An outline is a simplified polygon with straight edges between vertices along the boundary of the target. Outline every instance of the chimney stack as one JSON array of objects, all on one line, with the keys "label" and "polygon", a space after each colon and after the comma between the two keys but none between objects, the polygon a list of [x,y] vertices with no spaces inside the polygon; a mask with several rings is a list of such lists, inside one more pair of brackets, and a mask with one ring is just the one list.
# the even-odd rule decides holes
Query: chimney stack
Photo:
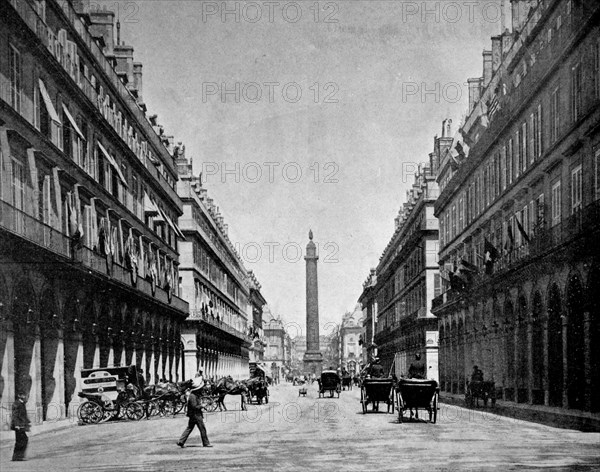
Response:
[{"label": "chimney stack", "polygon": [[493,73],[492,56],[492,51],[488,51],[484,50],[482,54],[483,56],[483,88],[487,87],[490,82],[492,78]]}]

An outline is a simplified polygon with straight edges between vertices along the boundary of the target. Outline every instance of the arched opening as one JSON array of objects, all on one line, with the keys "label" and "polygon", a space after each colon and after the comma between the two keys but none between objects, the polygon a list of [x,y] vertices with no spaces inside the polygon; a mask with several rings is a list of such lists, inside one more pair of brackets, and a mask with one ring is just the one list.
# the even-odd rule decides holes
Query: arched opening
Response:
[{"label": "arched opening", "polygon": [[69,411],[69,406],[75,396],[77,400],[77,378],[80,374],[76,371],[83,366],[83,349],[80,330],[81,326],[80,319],[80,309],[78,300],[74,295],[67,300],[63,312],[64,326],[64,392],[65,410],[70,418],[74,412]]},{"label": "arched opening", "polygon": [[100,352],[100,367],[105,367],[114,362],[114,358],[110,360],[111,336],[113,329],[111,325],[111,309],[108,303],[106,302],[100,305],[97,331],[98,335]]},{"label": "arched opening", "polygon": [[549,289],[548,302],[548,356],[547,360],[548,370],[548,378],[549,402],[550,406],[562,406],[562,400],[564,376],[563,371],[563,348],[562,325],[562,317],[561,298],[559,289],[557,285],[553,284]]},{"label": "arched opening", "polygon": [[517,402],[524,403],[529,401],[529,377],[528,354],[528,342],[527,327],[528,323],[527,302],[524,296],[520,296],[518,299],[517,347],[517,358],[515,376],[517,391]]},{"label": "arched opening", "polygon": [[532,342],[530,348],[531,349],[533,373],[532,382],[532,403],[540,405],[544,403],[544,387],[543,383],[544,375],[544,345],[545,341],[543,327],[543,307],[542,296],[537,290],[533,296],[532,305]]},{"label": "arched opening", "polygon": [[569,408],[583,409],[585,401],[585,344],[584,321],[584,299],[583,286],[578,275],[573,275],[569,280],[566,293],[567,301],[568,318],[567,331],[567,395]]},{"label": "arched opening", "polygon": [[[40,305],[40,329],[41,383],[42,413],[42,418],[44,422],[48,419],[48,406],[52,403],[57,386],[57,379],[61,374],[58,368],[61,367],[61,359],[58,358],[59,354],[59,337],[58,326],[59,322],[55,300],[53,291],[49,289],[42,294]],[[50,418],[55,420],[60,418],[60,411],[54,411],[50,413]]]},{"label": "arched opening", "polygon": [[97,331],[96,314],[94,309],[94,305],[90,298],[83,308],[81,313],[82,319],[81,321],[83,334],[83,358],[84,368],[88,369],[94,367],[96,353],[97,335]]},{"label": "arched opening", "polygon": [[600,411],[600,296],[597,295],[600,293],[600,265],[597,261],[591,269],[588,281],[588,292],[590,324],[590,344],[591,400],[591,411],[596,412]]},{"label": "arched opening", "polygon": [[506,364],[504,391],[504,399],[508,401],[515,401],[515,344],[514,331],[515,327],[514,322],[514,315],[513,304],[511,300],[507,299],[504,309],[505,358]]},{"label": "arched opening", "polygon": [[458,350],[457,361],[458,383],[458,394],[464,394],[465,386],[465,357],[464,334],[463,321],[459,318],[457,331],[458,337]]},{"label": "arched opening", "polygon": [[1,373],[8,370],[4,363],[6,362],[10,362],[10,357],[7,352],[8,331],[5,324],[8,318],[8,311],[9,298],[8,291],[5,284],[4,279],[0,273],[0,401],[5,403],[10,400],[2,397],[7,379],[2,376]]},{"label": "arched opening", "polygon": [[[35,299],[35,293],[29,281],[23,280],[16,285],[16,290],[13,307],[14,333],[14,387],[15,395],[21,393],[29,396],[32,392],[33,382],[40,379],[35,378],[39,375],[39,352],[36,352],[36,345],[38,313],[36,312]],[[37,398],[30,398],[30,401],[36,402]]]}]

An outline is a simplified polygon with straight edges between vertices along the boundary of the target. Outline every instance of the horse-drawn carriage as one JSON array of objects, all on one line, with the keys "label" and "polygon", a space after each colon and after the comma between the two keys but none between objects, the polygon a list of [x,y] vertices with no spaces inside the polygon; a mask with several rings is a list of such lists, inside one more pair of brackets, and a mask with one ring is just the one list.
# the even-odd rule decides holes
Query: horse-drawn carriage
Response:
[{"label": "horse-drawn carriage", "polygon": [[418,420],[418,410],[421,409],[428,411],[430,422],[436,423],[437,419],[439,389],[436,380],[407,379],[400,379],[396,387],[397,400],[398,404],[399,422],[403,422],[405,412],[409,409],[411,419],[413,415],[413,411]]},{"label": "horse-drawn carriage", "polygon": [[259,404],[259,405],[263,403],[268,404],[269,397],[269,393],[268,384],[265,378],[255,377],[246,381],[246,385],[248,389],[248,403],[252,404],[253,403]]},{"label": "horse-drawn carriage", "polygon": [[496,403],[496,394],[495,383],[492,381],[482,381],[472,380],[467,382],[465,393],[465,402],[468,407],[479,406],[479,398],[483,401],[484,406],[488,406],[488,401],[491,400],[492,408]]},{"label": "horse-drawn carriage", "polygon": [[141,400],[140,378],[134,365],[129,367],[118,367],[90,369],[81,370],[81,377],[82,391],[78,392],[78,396],[86,400],[79,406],[77,414],[82,424],[92,424],[113,419],[129,419],[138,420],[150,412]]},{"label": "horse-drawn carriage", "polygon": [[341,391],[341,380],[339,376],[336,371],[329,370],[327,371],[323,371],[318,381],[319,393],[319,398],[323,397],[325,396],[325,392],[329,392],[329,397],[333,399],[334,393],[338,393],[337,394],[338,399]]},{"label": "horse-drawn carriage", "polygon": [[394,382],[392,378],[363,378],[361,386],[361,402],[364,415],[368,411],[367,407],[370,402],[372,405],[372,411],[379,411],[379,403],[383,402],[387,404],[387,412],[394,412],[394,397],[393,392],[394,386]]},{"label": "horse-drawn carriage", "polygon": [[347,373],[342,376],[342,390],[352,390],[352,386],[353,380],[352,376],[348,373]]}]

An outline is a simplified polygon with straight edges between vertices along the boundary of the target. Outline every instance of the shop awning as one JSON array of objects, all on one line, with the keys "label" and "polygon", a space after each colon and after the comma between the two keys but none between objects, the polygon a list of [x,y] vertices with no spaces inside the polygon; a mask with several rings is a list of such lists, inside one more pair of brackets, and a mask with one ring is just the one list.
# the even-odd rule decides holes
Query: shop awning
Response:
[{"label": "shop awning", "polygon": [[119,166],[117,164],[113,157],[112,157],[100,142],[97,142],[98,146],[104,155],[111,165],[116,171],[118,175],[120,180],[122,181],[123,185],[127,187],[128,185]]},{"label": "shop awning", "polygon": [[84,140],[86,139],[85,137],[77,125],[75,120],[64,103],[62,105],[63,110],[67,117],[69,122],[70,122],[71,126],[78,135]]},{"label": "shop awning", "polygon": [[149,196],[145,190],[144,192],[144,212],[146,213],[155,214],[159,214],[159,210],[158,209],[152,200]]},{"label": "shop awning", "polygon": [[46,108],[51,119],[58,123],[62,123],[56,111],[48,93],[44,83],[42,79],[39,79],[39,86]]}]

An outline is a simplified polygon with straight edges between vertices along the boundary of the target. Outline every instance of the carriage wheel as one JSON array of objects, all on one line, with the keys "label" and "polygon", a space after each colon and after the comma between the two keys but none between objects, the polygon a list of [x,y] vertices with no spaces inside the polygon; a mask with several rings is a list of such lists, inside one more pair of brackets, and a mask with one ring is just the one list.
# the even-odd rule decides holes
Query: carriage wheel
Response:
[{"label": "carriage wheel", "polygon": [[174,416],[176,414],[178,405],[176,400],[166,400],[161,403],[161,414]]},{"label": "carriage wheel", "polygon": [[157,416],[160,412],[160,408],[156,400],[151,400],[146,403],[146,414],[148,418],[152,416]]},{"label": "carriage wheel", "polygon": [[124,406],[125,414],[126,418],[133,420],[139,421],[144,415],[144,409],[141,404],[136,402],[132,402]]},{"label": "carriage wheel", "polygon": [[433,404],[433,421],[434,425],[437,421],[438,405],[438,395],[437,391],[434,395]]},{"label": "carriage wheel", "polygon": [[97,424],[103,418],[104,414],[102,408],[98,403],[91,401],[87,401],[80,405],[77,412],[79,418],[83,423],[88,424]]}]

